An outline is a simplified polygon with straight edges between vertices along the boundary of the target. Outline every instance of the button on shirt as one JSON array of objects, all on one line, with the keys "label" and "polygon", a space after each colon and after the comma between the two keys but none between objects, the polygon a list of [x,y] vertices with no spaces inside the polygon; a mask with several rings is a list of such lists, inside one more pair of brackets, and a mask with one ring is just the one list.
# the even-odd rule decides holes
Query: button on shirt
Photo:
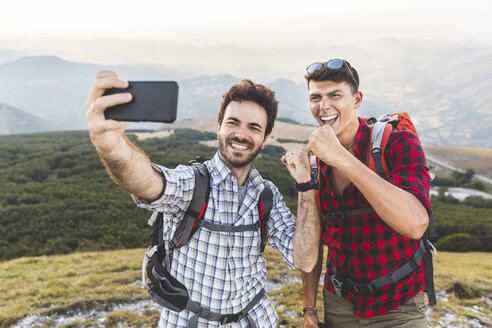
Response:
[{"label": "button on shirt", "polygon": [[[201,227],[187,245],[173,250],[170,273],[186,286],[192,299],[206,309],[223,314],[237,313],[247,306],[266,284],[267,271],[265,259],[259,251],[260,239],[260,231],[232,232],[211,231]],[[273,205],[268,223],[268,242],[275,249],[279,251],[288,267],[293,270],[292,242],[295,228],[295,220],[278,190],[270,181],[263,179],[253,166],[245,183],[246,190],[243,202],[239,203],[239,191],[236,177],[228,168],[217,153],[210,161],[204,162],[210,174],[210,197],[204,219],[215,224],[226,225],[244,225],[253,224],[259,220],[258,201],[265,184],[269,185],[273,193]],[[195,184],[194,172],[191,167],[182,165],[173,170],[157,165],[153,165],[157,170],[161,171],[166,180],[166,187],[162,197],[151,203],[146,203],[136,200],[138,206],[164,213],[164,226],[163,237],[164,241],[170,241],[191,201]],[[256,322],[258,327],[277,327],[278,319],[272,302],[266,294],[261,300],[249,313],[251,318]],[[187,322],[195,314],[185,310],[178,313],[163,307],[158,327],[187,327]],[[199,318],[198,327],[219,327],[220,323]],[[227,327],[249,327],[248,321],[243,319],[236,323],[231,324]]]}]

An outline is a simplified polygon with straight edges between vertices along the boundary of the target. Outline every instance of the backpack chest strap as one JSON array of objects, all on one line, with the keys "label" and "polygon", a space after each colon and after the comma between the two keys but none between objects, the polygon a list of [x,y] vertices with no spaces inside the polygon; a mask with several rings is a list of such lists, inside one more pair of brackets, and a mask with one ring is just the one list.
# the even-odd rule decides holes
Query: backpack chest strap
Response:
[{"label": "backpack chest strap", "polygon": [[244,225],[240,225],[236,226],[232,225],[222,225],[211,223],[212,222],[202,220],[201,222],[200,220],[201,227],[203,227],[207,229],[212,231],[231,232],[238,232],[251,231],[258,230],[260,226],[260,221],[256,221],[258,222],[254,224]]}]

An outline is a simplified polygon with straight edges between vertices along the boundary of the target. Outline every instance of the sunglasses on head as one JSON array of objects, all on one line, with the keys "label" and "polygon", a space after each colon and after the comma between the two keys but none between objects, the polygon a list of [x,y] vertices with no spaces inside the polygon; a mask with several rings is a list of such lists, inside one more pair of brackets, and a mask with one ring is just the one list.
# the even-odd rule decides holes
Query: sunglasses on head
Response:
[{"label": "sunglasses on head", "polygon": [[306,70],[308,74],[311,74],[322,69],[325,65],[328,69],[332,70],[336,70],[340,69],[345,65],[348,70],[349,73],[357,87],[358,90],[359,86],[352,72],[352,71],[344,59],[333,59],[326,62],[321,62],[323,63],[317,62],[312,64],[307,67]]}]

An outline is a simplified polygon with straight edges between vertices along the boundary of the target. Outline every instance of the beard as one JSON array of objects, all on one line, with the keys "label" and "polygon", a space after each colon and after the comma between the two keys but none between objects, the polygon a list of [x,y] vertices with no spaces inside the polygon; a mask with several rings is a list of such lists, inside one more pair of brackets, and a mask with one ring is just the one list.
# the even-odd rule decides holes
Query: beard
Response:
[{"label": "beard", "polygon": [[[254,144],[247,140],[242,140],[236,137],[230,137],[225,140],[219,137],[219,152],[224,162],[234,168],[242,168],[250,164],[256,157],[261,150],[261,145],[254,149]],[[250,153],[245,157],[228,150],[227,144],[232,143],[230,142],[235,142],[247,145],[250,151]]]}]

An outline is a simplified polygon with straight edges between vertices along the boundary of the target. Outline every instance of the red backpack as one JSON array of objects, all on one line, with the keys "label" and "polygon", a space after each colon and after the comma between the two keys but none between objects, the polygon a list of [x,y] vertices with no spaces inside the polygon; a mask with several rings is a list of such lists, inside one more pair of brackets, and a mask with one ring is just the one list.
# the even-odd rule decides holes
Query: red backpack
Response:
[{"label": "red backpack", "polygon": [[368,145],[367,158],[368,156],[367,162],[370,169],[374,171],[380,176],[388,180],[389,170],[386,164],[385,160],[383,160],[384,152],[391,134],[394,131],[399,131],[404,130],[412,132],[418,139],[418,134],[414,125],[406,112],[402,112],[400,113],[386,114],[378,117],[363,118],[370,127],[370,131],[371,141]]}]

